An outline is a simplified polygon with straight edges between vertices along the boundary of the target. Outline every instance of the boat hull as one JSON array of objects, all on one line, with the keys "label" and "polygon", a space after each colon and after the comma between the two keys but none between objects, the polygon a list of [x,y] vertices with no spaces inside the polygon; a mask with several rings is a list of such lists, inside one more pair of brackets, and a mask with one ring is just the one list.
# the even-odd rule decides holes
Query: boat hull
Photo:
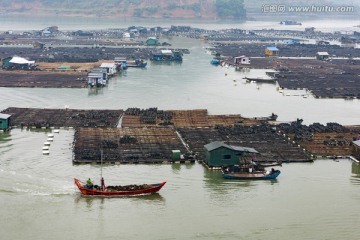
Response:
[{"label": "boat hull", "polygon": [[272,180],[277,178],[280,174],[281,173],[280,170],[276,170],[272,173],[260,172],[249,173],[243,172],[227,173],[223,172],[223,177],[226,179],[231,179],[250,180]]},{"label": "boat hull", "polygon": [[133,64],[129,63],[126,65],[128,69],[130,67],[139,68],[145,68],[147,66],[147,62],[140,64]]},{"label": "boat hull", "polygon": [[276,83],[277,79],[275,78],[251,78],[245,77],[244,80],[245,78],[247,82],[251,82],[252,81],[262,83]]},{"label": "boat hull", "polygon": [[88,196],[111,197],[124,196],[143,195],[155,193],[159,191],[166,183],[167,182],[164,182],[156,184],[150,184],[151,187],[143,189],[136,190],[118,191],[108,191],[104,190],[104,191],[91,188],[87,188],[81,181],[75,178],[74,181],[75,185],[77,186],[80,191],[82,195]]}]

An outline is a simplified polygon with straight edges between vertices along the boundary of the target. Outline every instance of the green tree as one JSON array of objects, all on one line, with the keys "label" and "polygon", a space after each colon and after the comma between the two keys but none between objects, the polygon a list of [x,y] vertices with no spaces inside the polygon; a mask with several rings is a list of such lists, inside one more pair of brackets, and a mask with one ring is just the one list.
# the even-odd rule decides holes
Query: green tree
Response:
[{"label": "green tree", "polygon": [[246,17],[246,11],[244,7],[244,1],[242,0],[216,0],[215,7],[216,5],[217,15],[221,18],[230,18],[245,19]]}]

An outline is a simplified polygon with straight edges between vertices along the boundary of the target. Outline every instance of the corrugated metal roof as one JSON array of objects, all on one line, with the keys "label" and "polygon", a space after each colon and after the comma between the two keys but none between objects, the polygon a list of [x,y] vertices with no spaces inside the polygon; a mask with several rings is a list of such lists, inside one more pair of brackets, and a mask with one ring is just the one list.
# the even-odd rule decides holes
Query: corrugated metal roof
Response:
[{"label": "corrugated metal roof", "polygon": [[91,73],[106,73],[106,69],[100,68],[93,68],[91,71]]},{"label": "corrugated metal roof", "polygon": [[172,50],[161,50],[161,53],[164,54],[172,54]]},{"label": "corrugated metal roof", "polygon": [[100,67],[103,68],[114,68],[115,67],[115,63],[102,63]]},{"label": "corrugated metal roof", "polygon": [[258,151],[257,151],[253,148],[244,147],[231,145],[226,144],[223,142],[217,141],[216,141],[209,143],[204,146],[208,151],[212,151],[218,148],[223,147],[234,150],[235,151],[243,152],[258,153]]},{"label": "corrugated metal roof", "polygon": [[317,52],[317,55],[329,55],[329,53],[327,52]]},{"label": "corrugated metal roof", "polygon": [[7,114],[0,113],[0,119],[7,119],[11,117],[11,115]]},{"label": "corrugated metal roof", "polygon": [[126,57],[116,57],[115,56],[114,61],[126,61]]},{"label": "corrugated metal roof", "polygon": [[356,140],[358,141],[353,141],[353,144],[359,147],[360,147],[360,140]]},{"label": "corrugated metal roof", "polygon": [[102,78],[103,77],[102,73],[90,73],[89,72],[88,77],[93,78]]},{"label": "corrugated metal roof", "polygon": [[267,47],[268,50],[273,51],[278,51],[280,50],[276,47]]},{"label": "corrugated metal roof", "polygon": [[10,63],[21,64],[33,64],[36,62],[34,61],[30,61],[24,58],[15,56],[16,57],[14,57],[9,61]]}]

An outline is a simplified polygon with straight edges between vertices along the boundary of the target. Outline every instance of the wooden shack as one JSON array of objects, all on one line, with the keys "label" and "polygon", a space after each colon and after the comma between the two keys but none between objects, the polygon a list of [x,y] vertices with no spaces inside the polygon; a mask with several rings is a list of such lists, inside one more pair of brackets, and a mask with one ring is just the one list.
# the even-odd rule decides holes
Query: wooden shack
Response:
[{"label": "wooden shack", "polygon": [[239,65],[249,65],[250,63],[250,58],[244,55],[237,57],[234,58],[234,64]]},{"label": "wooden shack", "polygon": [[280,52],[278,48],[273,46],[271,47],[266,47],[265,52],[266,57],[270,57],[279,56],[279,52]]},{"label": "wooden shack", "polygon": [[145,41],[147,42],[145,42],[147,46],[155,46],[160,45],[159,40],[155,37],[150,37]]},{"label": "wooden shack", "polygon": [[0,113],[0,130],[5,130],[9,128],[10,126],[10,121],[11,115],[7,114]]},{"label": "wooden shack", "polygon": [[205,157],[206,157],[204,161],[209,167],[219,167],[233,165],[237,165],[239,164],[239,160],[245,155],[249,155],[251,156],[258,153],[255,149],[245,147],[229,145],[219,141],[214,141],[204,146],[205,153]]},{"label": "wooden shack", "polygon": [[360,139],[352,142],[353,144],[353,156],[358,159],[360,160]]},{"label": "wooden shack", "polygon": [[108,80],[108,74],[106,70],[107,69],[99,68],[93,68],[90,73],[89,72],[87,77],[88,79],[88,85],[92,87],[102,87],[106,85]]},{"label": "wooden shack", "polygon": [[329,53],[327,52],[317,52],[316,55],[316,59],[319,60],[324,60],[322,61],[327,60],[329,59]]},{"label": "wooden shack", "polygon": [[116,72],[116,67],[115,63],[102,63],[100,67],[100,68],[104,69],[109,76],[113,76]]}]

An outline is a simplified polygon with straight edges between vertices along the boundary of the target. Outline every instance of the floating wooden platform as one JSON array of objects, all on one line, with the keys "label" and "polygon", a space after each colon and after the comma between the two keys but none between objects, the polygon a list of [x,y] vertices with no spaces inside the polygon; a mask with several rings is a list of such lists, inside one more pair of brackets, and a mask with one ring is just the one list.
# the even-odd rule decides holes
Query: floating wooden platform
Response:
[{"label": "floating wooden platform", "polygon": [[335,124],[335,127],[333,127],[334,123],[329,126],[325,126],[320,124],[313,124],[308,127],[300,124],[294,125],[290,128],[283,127],[283,125],[280,125],[279,128],[294,145],[297,145],[309,152],[315,155],[323,157],[330,156],[347,156],[352,155],[354,150],[352,142],[355,139],[360,135],[360,127],[353,126],[351,127],[344,127],[340,125]]},{"label": "floating wooden platform", "polygon": [[88,110],[66,109],[49,109],[27,108],[16,108],[12,107],[7,109],[1,112],[11,115],[11,126],[34,128],[67,127],[90,127],[94,128],[99,127],[116,127],[123,112],[122,110]]},{"label": "floating wooden platform", "polygon": [[[74,163],[99,163],[101,159],[100,148],[104,149],[105,162],[114,163],[158,163],[193,162],[193,159],[172,159],[172,150],[179,150],[184,154],[196,153],[198,161],[203,159],[204,145],[214,141],[223,141],[229,144],[254,148],[261,153],[257,157],[257,161],[265,161],[302,162],[310,161],[317,156],[349,156],[354,151],[351,143],[360,133],[360,127],[345,127],[335,123],[325,126],[316,123],[307,127],[299,123],[276,124],[268,122],[262,118],[244,118],[240,114],[226,115],[208,115],[207,109],[185,110],[170,110],[164,111],[154,108],[142,110],[137,108],[125,110],[91,110],[57,109],[9,108],[1,112],[12,114],[11,121],[12,127],[46,128],[53,127],[75,127],[74,152]],[[118,123],[122,117],[122,126],[118,129]]]},{"label": "floating wooden platform", "polygon": [[[186,159],[172,159],[172,150],[179,150],[183,153],[187,153],[187,151],[173,128],[162,127],[164,128],[124,128],[120,129],[110,128],[106,129],[82,128],[77,129],[75,133],[74,146],[74,163],[101,163],[101,149],[103,149],[103,163],[116,163],[170,163],[184,161]],[[186,160],[194,162],[196,160]]]},{"label": "floating wooden platform", "polygon": [[284,162],[303,162],[312,161],[311,156],[300,148],[292,144],[280,134],[274,132],[272,126],[268,125],[252,126],[243,126],[240,125],[236,126],[218,126],[214,128],[179,128],[178,130],[187,143],[188,143],[191,150],[200,154],[203,160],[205,156],[202,155],[204,151],[204,145],[214,141],[225,141],[227,144],[254,148],[261,153],[257,157],[257,161],[273,161],[280,160]]},{"label": "floating wooden platform", "polygon": [[35,88],[33,87],[50,88],[86,88],[88,85],[86,81],[87,77],[86,73],[78,73],[74,72],[68,73],[50,72],[34,71],[0,71],[0,87],[28,87]]}]

